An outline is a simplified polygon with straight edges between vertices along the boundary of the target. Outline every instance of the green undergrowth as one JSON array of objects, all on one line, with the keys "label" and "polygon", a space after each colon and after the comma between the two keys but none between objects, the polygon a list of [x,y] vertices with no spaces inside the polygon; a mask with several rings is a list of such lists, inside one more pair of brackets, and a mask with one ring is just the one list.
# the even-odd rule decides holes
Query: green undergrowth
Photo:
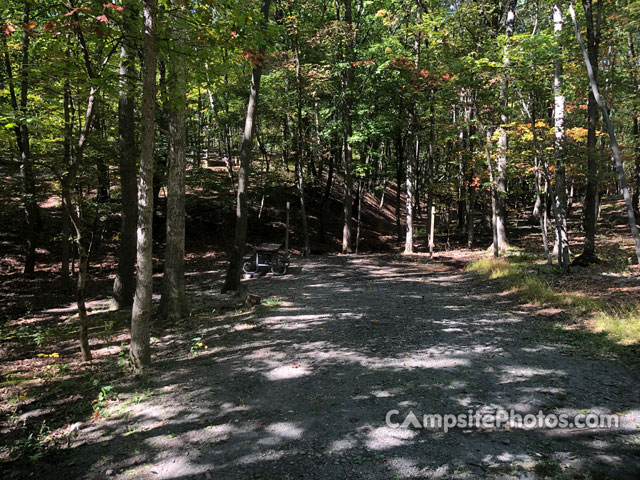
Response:
[{"label": "green undergrowth", "polygon": [[[577,287],[574,291],[555,286],[561,274],[556,267],[540,264],[536,258],[524,253],[516,252],[500,258],[483,257],[468,264],[467,270],[475,273],[485,280],[498,283],[504,291],[514,292],[524,303],[561,309],[568,314],[569,322],[558,323],[554,325],[555,329],[564,331],[574,340],[584,346],[618,353],[627,352],[624,347],[640,347],[640,303],[630,303],[614,306],[604,300],[591,297]],[[633,348],[633,353],[636,357],[639,349]]]}]

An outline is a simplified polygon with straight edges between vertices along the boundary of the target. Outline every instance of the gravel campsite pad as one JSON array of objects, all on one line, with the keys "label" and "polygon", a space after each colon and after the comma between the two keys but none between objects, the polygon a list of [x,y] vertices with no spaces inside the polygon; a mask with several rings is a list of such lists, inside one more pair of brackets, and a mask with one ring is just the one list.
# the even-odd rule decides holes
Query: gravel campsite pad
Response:
[{"label": "gravel campsite pad", "polygon": [[[386,257],[325,257],[295,262],[286,276],[257,276],[244,282],[250,292],[259,295],[263,303],[254,309],[206,316],[198,329],[156,339],[154,367],[145,390],[119,411],[114,401],[109,415],[83,423],[60,462],[44,470],[44,477],[66,464],[72,475],[85,478],[214,479],[563,478],[640,478],[640,384],[636,370],[615,360],[592,357],[554,335],[547,318],[527,310],[456,266],[445,263],[419,264]],[[498,407],[520,413],[619,414],[619,427],[605,429],[485,428],[392,428],[384,422],[388,411],[398,410],[394,420],[401,421],[410,410],[421,420],[423,414],[459,414],[471,410],[490,411]],[[199,283],[199,294],[217,296],[221,273],[207,283]]]}]

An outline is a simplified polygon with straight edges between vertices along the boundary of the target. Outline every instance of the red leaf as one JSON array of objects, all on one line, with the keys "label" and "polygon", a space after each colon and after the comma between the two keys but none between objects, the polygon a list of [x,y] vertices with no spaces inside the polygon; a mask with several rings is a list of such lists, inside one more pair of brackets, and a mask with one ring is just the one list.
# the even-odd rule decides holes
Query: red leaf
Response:
[{"label": "red leaf", "polygon": [[5,23],[7,24],[0,25],[0,30],[2,30],[3,34],[8,37],[13,33],[17,30],[16,29],[15,26],[11,23]]},{"label": "red leaf", "polygon": [[101,16],[97,16],[96,19],[97,20],[106,24],[108,23],[108,17],[107,19],[106,15],[99,15]]},{"label": "red leaf", "polygon": [[47,32],[48,31],[55,32],[56,30],[56,23],[53,21],[48,21],[43,28],[43,31]]},{"label": "red leaf", "polygon": [[120,12],[124,10],[122,6],[115,5],[111,4],[104,4],[103,6],[107,8],[110,8]]},{"label": "red leaf", "polygon": [[72,15],[76,13],[78,11],[89,11],[89,9],[88,8],[78,7],[76,8],[74,8],[67,13],[63,15],[63,17],[67,17]]}]

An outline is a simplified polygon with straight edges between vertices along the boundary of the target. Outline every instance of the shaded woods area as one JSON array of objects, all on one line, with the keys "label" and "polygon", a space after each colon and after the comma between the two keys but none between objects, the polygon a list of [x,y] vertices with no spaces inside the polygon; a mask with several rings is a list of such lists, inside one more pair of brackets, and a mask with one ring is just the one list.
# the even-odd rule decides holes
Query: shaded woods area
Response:
[{"label": "shaded woods area", "polygon": [[[399,478],[640,479],[640,239],[637,226],[640,203],[640,10],[634,0],[522,1],[377,0],[258,0],[254,1],[128,0],[93,1],[3,0],[0,13],[0,478],[14,479],[306,479]],[[501,425],[465,423],[461,418],[503,414],[569,421],[558,426],[505,420]],[[438,424],[439,415],[458,422]]]},{"label": "shaded woods area", "polygon": [[[540,307],[521,305],[514,297],[477,284],[474,276],[460,269],[461,263],[444,255],[432,264],[410,263],[389,257],[367,256],[352,259],[328,257],[301,262],[285,277],[258,277],[247,282],[265,301],[254,310],[211,314],[203,313],[168,330],[154,330],[154,372],[142,382],[115,380],[97,396],[95,419],[83,422],[78,432],[56,438],[60,449],[44,455],[37,463],[39,475],[54,479],[61,463],[70,475],[85,478],[267,478],[380,478],[407,477],[482,478],[502,475],[580,478],[637,478],[640,467],[637,439],[637,374],[599,350],[587,350],[569,333],[558,329],[553,312]],[[446,433],[437,429],[394,429],[384,425],[386,411],[453,414],[476,408],[488,410],[497,406],[522,413],[619,413],[620,427],[610,429],[454,429]],[[214,306],[220,299],[221,268],[189,276],[189,285]],[[92,344],[95,352],[107,352],[118,345],[117,336],[108,344]],[[36,388],[63,388],[54,380]]]}]

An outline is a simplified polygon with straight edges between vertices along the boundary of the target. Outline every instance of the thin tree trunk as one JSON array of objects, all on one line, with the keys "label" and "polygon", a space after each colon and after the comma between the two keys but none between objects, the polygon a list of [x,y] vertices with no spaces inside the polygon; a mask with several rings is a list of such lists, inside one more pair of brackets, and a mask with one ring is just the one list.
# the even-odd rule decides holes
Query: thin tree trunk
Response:
[{"label": "thin tree trunk", "polygon": [[[406,223],[405,228],[405,241],[404,254],[413,254],[413,199],[414,177],[414,145],[413,118],[409,121],[408,144],[406,150],[406,163],[405,167],[406,175],[405,218]],[[414,117],[412,113],[410,117]]]},{"label": "thin tree trunk", "polygon": [[[501,79],[500,92],[500,98],[502,106],[501,119],[501,124],[499,128],[498,151],[496,179],[497,196],[496,197],[496,225],[498,245],[498,250],[505,250],[509,247],[507,239],[506,229],[507,215],[506,209],[507,173],[508,138],[506,129],[506,125],[509,121],[506,113],[506,109],[508,102],[508,81],[505,73]],[[509,0],[506,20],[505,24],[506,28],[506,38],[512,37],[515,17],[516,0]],[[503,65],[506,69],[510,66],[509,51],[510,45],[507,43],[504,48],[503,55]]]},{"label": "thin tree trunk", "polygon": [[330,157],[330,161],[328,169],[327,177],[327,181],[325,185],[324,193],[322,199],[321,207],[320,226],[320,241],[324,243],[326,240],[326,221],[328,206],[330,200],[334,171],[334,165],[339,154],[332,154]]},{"label": "thin tree trunk", "polygon": [[633,197],[632,203],[634,207],[635,212],[640,213],[640,131],[638,118],[634,116],[633,123],[634,153],[635,161],[635,166],[634,177],[635,181]]},{"label": "thin tree trunk", "polygon": [[431,214],[434,201],[433,187],[434,183],[434,167],[435,145],[435,118],[433,100],[430,105],[429,128],[428,162],[427,169],[428,167],[427,202],[428,219],[426,231],[430,233],[431,227]]},{"label": "thin tree trunk", "polygon": [[356,233],[355,246],[355,250],[356,256],[359,252],[360,229],[361,225],[361,213],[363,190],[363,183],[361,179],[358,183],[358,191],[357,214]]},{"label": "thin tree trunk", "polygon": [[471,169],[471,183],[469,186],[469,199],[467,209],[467,246],[469,249],[473,249],[475,231],[474,222],[475,204],[477,192],[476,181],[476,173],[475,166],[472,162]]},{"label": "thin tree trunk", "polygon": [[150,324],[152,304],[153,282],[152,247],[153,215],[154,146],[155,134],[156,84],[156,22],[157,0],[143,0],[143,85],[141,115],[141,151],[139,175],[138,203],[137,250],[137,280],[131,320],[131,336],[130,355],[134,370],[139,374],[151,365],[150,339]]},{"label": "thin tree trunk", "polygon": [[[582,253],[577,261],[582,264],[594,263],[598,261],[595,251],[595,236],[597,217],[598,173],[598,153],[596,147],[598,121],[599,117],[598,106],[592,91],[590,91],[588,97],[587,168],[587,178],[585,200],[583,205],[585,238]],[[595,19],[593,9],[593,0],[583,0],[583,4],[586,20],[588,51],[594,76],[597,82],[598,62],[598,54],[600,39],[600,29],[602,1],[598,1],[596,6]]]},{"label": "thin tree trunk", "polygon": [[[255,119],[257,111],[259,90],[262,71],[262,66],[264,51],[263,47],[252,71],[251,86],[240,153],[240,168],[238,174],[238,182],[236,212],[236,220],[234,242],[230,257],[230,260],[222,292],[237,291],[240,285],[244,252],[246,245],[246,240],[248,220],[248,209],[247,192],[252,151],[252,141]],[[270,0],[263,0],[262,8],[265,24],[268,19]]]},{"label": "thin tree trunk", "polygon": [[486,133],[485,154],[489,172],[491,189],[491,201],[492,223],[492,236],[493,240],[492,244],[494,257],[498,259],[500,250],[499,247],[497,223],[497,189],[495,184],[494,171],[489,147],[491,140],[491,132],[486,128]]},{"label": "thin tree trunk", "polygon": [[301,215],[304,243],[303,255],[306,259],[310,254],[310,244],[308,228],[308,222],[305,201],[303,155],[302,101],[302,80],[298,41],[297,35],[293,36],[296,83],[296,126],[297,130],[296,147],[296,181],[299,197],[301,211]]},{"label": "thin tree trunk", "polygon": [[[556,237],[553,254],[557,259],[565,274],[569,267],[569,257],[570,253],[568,240],[567,219],[566,178],[564,160],[565,136],[564,120],[565,116],[565,98],[563,92],[563,82],[562,73],[563,67],[561,59],[557,58],[554,61],[554,82],[553,86],[554,98],[554,150],[556,165],[555,174],[556,184],[555,188],[556,194],[555,198],[557,215],[555,219],[556,223]],[[559,3],[554,3],[553,8],[554,34],[555,40],[559,43],[563,25],[562,14]]]},{"label": "thin tree trunk", "polygon": [[96,160],[97,184],[97,190],[96,201],[99,203],[104,203],[108,201],[110,197],[110,191],[109,172],[107,164],[106,164],[102,155],[98,153]]},{"label": "thin tree trunk", "polygon": [[345,8],[344,16],[344,20],[347,25],[347,38],[345,42],[345,61],[348,65],[344,70],[342,81],[342,112],[343,134],[343,157],[344,179],[343,216],[342,254],[352,253],[352,229],[353,195],[352,163],[353,157],[351,139],[353,133],[352,126],[352,106],[353,102],[352,93],[354,78],[353,56],[355,32],[353,30],[351,0],[345,0],[344,4]]},{"label": "thin tree trunk", "polygon": [[134,116],[135,96],[134,80],[136,75],[135,68],[135,45],[132,37],[134,33],[133,23],[135,16],[130,2],[124,2],[123,7],[123,39],[120,51],[119,91],[118,114],[119,144],[119,167],[121,187],[121,230],[118,257],[118,267],[113,287],[113,296],[115,304],[119,308],[132,306],[135,289],[136,238],[137,218],[137,180],[136,176],[137,158],[135,135],[135,120]]},{"label": "thin tree trunk", "polygon": [[[184,274],[185,236],[185,179],[186,157],[186,95],[187,91],[186,74],[183,58],[185,52],[179,51],[172,55],[169,70],[169,141],[166,240],[163,287],[160,305],[160,318],[171,321],[176,321],[182,318],[187,311]],[[181,20],[177,17],[169,19],[173,26],[170,30],[179,49],[183,50],[186,45],[179,27],[174,26]]]},{"label": "thin tree trunk", "polygon": [[[417,108],[415,95],[412,95],[409,110],[406,158],[406,191],[405,206],[406,230],[404,254],[412,254],[414,249],[413,245],[414,219],[414,195],[416,188],[416,172],[418,157],[418,150],[416,108]],[[417,70],[419,66],[420,58],[421,37],[419,32],[416,32],[414,42],[414,66]],[[416,21],[420,24],[421,14],[421,8],[418,4],[416,15]]]},{"label": "thin tree trunk", "polygon": [[[84,121],[72,157],[72,161],[62,179],[63,202],[75,231],[78,256],[78,275],[76,289],[76,298],[80,327],[80,343],[83,360],[87,361],[91,359],[88,338],[88,321],[85,302],[85,292],[87,279],[90,243],[90,236],[86,229],[80,206],[80,200],[73,202],[72,187],[76,180],[79,168],[81,164],[84,150],[92,126],[99,86],[94,86],[90,89],[84,116]],[[85,63],[87,74],[90,80],[94,80],[98,77],[90,62],[88,49],[81,31],[79,31],[78,36]],[[111,53],[103,59],[102,68],[108,63]],[[82,188],[78,188],[78,194],[82,196]]]},{"label": "thin tree trunk", "polygon": [[[521,100],[523,110],[530,122],[533,140],[534,144],[534,148],[537,148],[537,154],[543,168],[547,185],[547,189],[551,191],[552,195],[551,199],[556,198],[556,193],[551,187],[551,179],[544,153],[544,148],[538,138],[535,120],[536,116],[535,110],[530,110],[523,96],[516,90]],[[554,215],[556,218],[560,217],[558,210],[558,204],[554,201],[550,201],[551,205],[554,211]],[[568,269],[568,249],[563,252],[567,255],[565,263]],[[546,220],[545,223],[542,227],[546,236]],[[556,228],[559,228],[559,224],[556,221]],[[532,109],[535,104],[532,101]],[[562,270],[566,273],[567,270]]]},{"label": "thin tree trunk", "polygon": [[88,321],[85,300],[85,293],[88,270],[89,238],[79,206],[81,201],[73,201],[72,192],[72,185],[76,178],[90,129],[96,100],[97,88],[93,86],[90,91],[85,112],[84,124],[75,149],[72,162],[67,172],[62,179],[63,203],[67,210],[68,215],[76,233],[76,242],[78,254],[78,275],[76,287],[76,299],[80,328],[80,343],[82,356],[84,361],[92,360],[88,339]]},{"label": "thin tree trunk", "polygon": [[5,68],[8,81],[12,108],[16,116],[22,117],[14,128],[17,143],[20,154],[20,175],[22,179],[25,228],[25,257],[23,274],[30,276],[34,274],[35,268],[35,263],[37,232],[39,213],[36,196],[35,178],[33,170],[30,148],[30,135],[26,119],[28,115],[28,94],[30,83],[29,76],[30,72],[29,68],[30,64],[29,52],[31,35],[30,29],[31,19],[31,4],[30,0],[25,0],[22,23],[24,31],[22,39],[21,52],[20,87],[20,98],[18,102],[14,84],[11,62],[6,39],[3,39]]},{"label": "thin tree trunk", "polygon": [[[532,114],[530,117],[534,148],[535,171],[536,193],[537,198],[540,199],[540,203],[543,203],[540,183],[541,179],[540,168],[540,164],[544,159],[540,157],[538,146],[539,142],[537,137],[535,121],[535,114]],[[538,217],[546,260],[550,266],[552,263],[551,254],[549,250],[547,230],[547,211],[545,207],[543,214]],[[559,230],[561,223],[556,223],[557,231],[557,237],[560,238]],[[555,212],[559,212],[560,207],[557,202],[555,205]],[[546,197],[543,202],[546,203]]]},{"label": "thin tree trunk", "polygon": [[635,246],[636,255],[638,264],[640,264],[640,237],[636,222],[632,203],[628,188],[621,155],[617,142],[614,130],[606,108],[600,96],[594,71],[592,62],[582,40],[572,2],[569,2],[569,9],[573,22],[577,41],[582,51],[587,70],[592,93],[595,101],[600,109],[601,113],[609,134],[611,148],[615,159],[621,189],[626,203],[628,220]]},{"label": "thin tree trunk", "polygon": [[[636,215],[640,215],[640,128],[639,121],[637,116],[633,116],[633,123],[632,132],[634,147],[634,189],[632,202]],[[632,72],[632,77],[637,91],[640,91],[640,81],[637,76],[634,63],[637,65],[637,58],[632,36],[629,32],[628,37],[630,59],[633,66]],[[636,112],[640,110],[640,106],[636,99],[635,108]]]},{"label": "thin tree trunk", "polygon": [[[67,209],[65,196],[63,191],[62,200],[62,208],[61,212],[62,218],[62,237],[61,274],[61,280],[64,288],[67,289],[70,285],[70,266],[71,240],[70,242],[71,230],[70,218]],[[70,87],[68,79],[65,79],[64,86],[63,100],[64,118],[64,126],[63,159],[64,165],[70,165],[72,160],[71,157],[71,145],[73,128],[71,107],[72,109]]]},{"label": "thin tree trunk", "polygon": [[401,132],[398,130],[396,137],[396,201],[395,210],[397,238],[397,241],[400,242],[402,237],[401,218],[401,196],[402,174],[402,165],[404,156],[403,153],[403,144]]}]

